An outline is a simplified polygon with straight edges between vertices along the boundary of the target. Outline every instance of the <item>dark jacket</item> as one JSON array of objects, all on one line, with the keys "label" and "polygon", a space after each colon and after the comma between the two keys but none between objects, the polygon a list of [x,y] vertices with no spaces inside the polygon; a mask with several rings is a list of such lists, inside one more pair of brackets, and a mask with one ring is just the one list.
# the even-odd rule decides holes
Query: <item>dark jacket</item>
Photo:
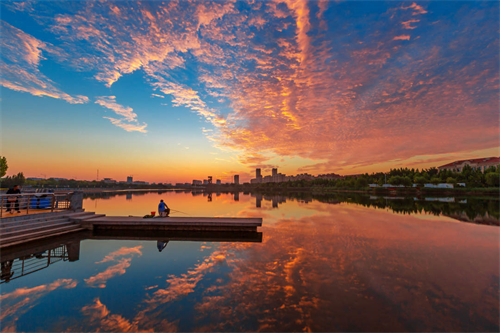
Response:
[{"label": "dark jacket", "polygon": [[15,190],[12,188],[11,188],[5,193],[8,194],[20,194],[21,192],[19,189]]}]

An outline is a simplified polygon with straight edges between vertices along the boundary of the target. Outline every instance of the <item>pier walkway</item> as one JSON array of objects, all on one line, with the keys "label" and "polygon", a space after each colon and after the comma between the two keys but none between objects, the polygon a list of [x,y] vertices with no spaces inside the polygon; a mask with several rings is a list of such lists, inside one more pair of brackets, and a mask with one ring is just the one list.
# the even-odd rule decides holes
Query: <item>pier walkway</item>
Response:
[{"label": "pier walkway", "polygon": [[[80,231],[89,230],[96,232],[110,230],[128,232],[127,237],[134,235],[147,238],[154,238],[161,234],[166,238],[168,232],[175,232],[184,237],[190,233],[198,234],[205,232],[237,232],[241,233],[257,232],[257,227],[262,226],[262,218],[239,218],[217,217],[172,217],[146,218],[130,216],[107,216],[90,212],[85,212],[82,208],[74,211],[52,212],[10,217],[0,219],[0,249],[52,237]],[[241,237],[245,239],[246,235]]]},{"label": "pier walkway", "polygon": [[257,231],[257,227],[262,226],[262,218],[238,218],[216,217],[164,217],[152,218],[112,216],[96,215],[95,217],[87,216],[76,217],[72,220],[79,222],[83,228],[92,230],[99,229],[144,230],[176,230],[211,231]]}]

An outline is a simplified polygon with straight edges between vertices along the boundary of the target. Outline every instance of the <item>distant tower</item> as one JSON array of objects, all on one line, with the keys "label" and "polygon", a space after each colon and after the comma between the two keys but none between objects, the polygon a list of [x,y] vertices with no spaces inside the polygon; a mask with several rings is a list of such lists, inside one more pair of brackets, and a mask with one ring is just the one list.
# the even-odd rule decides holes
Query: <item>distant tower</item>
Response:
[{"label": "distant tower", "polygon": [[234,184],[238,185],[239,183],[239,175],[235,175],[234,178]]},{"label": "distant tower", "polygon": [[132,176],[128,176],[127,179],[127,183],[133,183],[133,177]]},{"label": "distant tower", "polygon": [[273,177],[277,176],[277,168],[273,168],[272,171],[272,175]]},{"label": "distant tower", "polygon": [[212,176],[208,176],[208,183],[209,185],[212,184]]},{"label": "distant tower", "polygon": [[261,174],[261,170],[262,169],[258,168],[256,170],[256,178],[258,179],[262,177]]}]

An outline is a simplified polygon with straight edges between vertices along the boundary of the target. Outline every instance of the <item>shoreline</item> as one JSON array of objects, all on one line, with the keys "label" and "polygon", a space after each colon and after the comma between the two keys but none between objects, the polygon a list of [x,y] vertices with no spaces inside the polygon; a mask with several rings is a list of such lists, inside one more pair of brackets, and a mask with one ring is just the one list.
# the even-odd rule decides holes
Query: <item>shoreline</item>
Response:
[{"label": "shoreline", "polygon": [[[98,193],[140,192],[164,192],[187,191],[220,192],[237,192],[270,193],[277,193],[298,192],[314,194],[347,193],[354,193],[374,195],[392,195],[415,196],[423,196],[427,195],[438,196],[480,196],[500,198],[500,188],[458,188],[450,189],[428,188],[400,188],[394,189],[378,188],[352,189],[315,186],[311,187],[289,187],[273,186],[249,185],[209,185],[202,187],[164,188],[143,188],[139,189],[135,188],[126,189],[120,188],[69,188],[65,189],[61,188],[51,189],[45,189],[56,192],[65,192],[80,191],[85,194]],[[22,193],[35,193],[36,188],[29,188]],[[4,194],[7,189],[1,189],[0,193]]]}]

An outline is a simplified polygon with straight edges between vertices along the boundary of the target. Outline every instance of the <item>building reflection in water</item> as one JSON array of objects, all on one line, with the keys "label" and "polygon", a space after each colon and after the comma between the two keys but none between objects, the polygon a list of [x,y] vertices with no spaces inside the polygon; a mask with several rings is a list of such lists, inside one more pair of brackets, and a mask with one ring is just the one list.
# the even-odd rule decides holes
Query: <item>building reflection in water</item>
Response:
[{"label": "building reflection in water", "polygon": [[[289,200],[307,204],[313,202],[332,204],[348,203],[368,207],[373,207],[390,210],[395,213],[402,214],[417,214],[444,215],[463,222],[471,222],[479,224],[500,225],[500,206],[498,198],[483,198],[469,197],[465,198],[443,197],[408,197],[385,195],[337,192],[333,193],[313,194],[306,192],[266,193],[266,194],[242,192],[255,198],[255,208],[262,208],[262,201],[270,201],[270,207],[278,208]],[[86,207],[97,212],[97,201],[102,198],[104,207],[99,208],[102,212],[111,207],[104,202],[111,202],[113,198],[118,202],[117,197],[123,196],[127,199],[135,197],[134,206],[139,206],[147,201],[147,192],[104,192],[87,194]],[[198,188],[197,190],[180,190],[167,192],[167,195],[172,195],[171,199],[183,199],[173,203],[182,204],[189,201],[193,197],[206,196],[208,203],[215,193],[217,197],[223,195],[230,195],[235,202],[247,201],[240,198],[240,193],[232,192],[206,192]],[[117,212],[121,212],[123,208],[116,205],[111,208]],[[180,194],[188,194],[189,198],[180,196]],[[223,205],[224,201],[219,201],[218,205]],[[140,215],[138,211],[131,214]],[[155,203],[151,208],[157,208]],[[160,193],[165,193],[160,191],[154,191]],[[147,211],[152,211],[148,207]]]}]

